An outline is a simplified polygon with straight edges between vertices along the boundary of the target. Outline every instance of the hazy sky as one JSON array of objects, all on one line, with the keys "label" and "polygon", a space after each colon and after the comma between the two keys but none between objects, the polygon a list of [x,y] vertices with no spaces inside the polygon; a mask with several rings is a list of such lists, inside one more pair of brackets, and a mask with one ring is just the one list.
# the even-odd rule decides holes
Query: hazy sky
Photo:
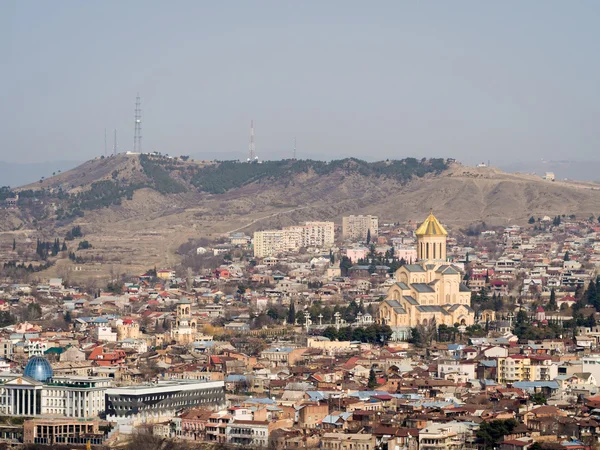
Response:
[{"label": "hazy sky", "polygon": [[120,151],[133,149],[133,114],[136,92],[142,96],[144,150],[175,154],[206,152],[247,152],[250,119],[255,119],[257,155],[264,158],[291,157],[294,135],[298,140],[298,156],[391,158],[434,156],[455,157],[468,163],[488,159],[498,163],[519,159],[561,159],[600,160],[600,86],[600,1],[419,1],[238,1],[44,1],[0,0],[0,161],[84,160],[104,153],[104,128],[108,128],[111,148],[113,128],[117,128]]}]

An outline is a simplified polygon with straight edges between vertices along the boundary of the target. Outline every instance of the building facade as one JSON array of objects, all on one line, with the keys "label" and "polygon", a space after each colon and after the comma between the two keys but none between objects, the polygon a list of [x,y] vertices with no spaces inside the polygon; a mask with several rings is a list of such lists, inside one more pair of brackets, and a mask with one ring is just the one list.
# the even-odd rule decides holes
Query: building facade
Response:
[{"label": "building facade", "polygon": [[334,222],[307,222],[303,225],[286,227],[281,230],[267,230],[255,232],[253,242],[254,256],[262,258],[276,255],[287,252],[295,252],[302,248],[308,248],[312,247],[323,248],[330,248],[334,243]]},{"label": "building facade", "polygon": [[78,420],[53,418],[51,419],[35,419],[29,420],[24,422],[23,443],[28,444],[59,445],[67,445],[71,444],[80,445],[102,445],[105,439],[104,434],[99,430],[100,421],[97,419]]},{"label": "building facade", "polygon": [[393,339],[406,340],[410,334],[410,329],[420,325],[427,326],[444,324],[450,326],[457,324],[465,326],[473,325],[475,317],[474,312],[470,305],[471,297],[471,290],[462,283],[462,274],[458,268],[446,262],[446,246],[447,232],[432,213],[416,231],[418,263],[401,266],[395,273],[396,282],[388,291],[388,296],[379,307],[379,319],[381,323],[389,325],[394,332]]},{"label": "building facade", "polygon": [[373,238],[378,235],[378,217],[369,215],[364,216],[362,215],[351,215],[342,218],[342,236],[344,240],[348,239],[355,240],[365,240],[370,231],[370,237]]},{"label": "building facade", "polygon": [[107,389],[106,394],[106,414],[107,420],[116,420],[126,418],[139,422],[155,422],[174,415],[186,409],[199,407],[206,408],[222,407],[225,403],[225,390],[223,381],[214,381],[206,382],[200,381],[168,380],[149,385],[140,385]]},{"label": "building facade", "polygon": [[27,376],[17,375],[8,375],[0,377],[4,382],[0,388],[0,412],[4,415],[34,417],[42,415],[49,415],[73,418],[85,418],[98,416],[105,408],[105,393],[112,381],[103,377],[54,377],[42,382]]}]

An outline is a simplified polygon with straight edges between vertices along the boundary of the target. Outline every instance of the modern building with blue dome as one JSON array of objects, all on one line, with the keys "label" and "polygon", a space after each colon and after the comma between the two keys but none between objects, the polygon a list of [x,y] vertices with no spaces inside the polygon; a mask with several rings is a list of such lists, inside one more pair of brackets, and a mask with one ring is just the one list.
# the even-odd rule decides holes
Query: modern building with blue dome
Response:
[{"label": "modern building with blue dome", "polygon": [[33,379],[37,381],[44,382],[50,379],[53,375],[53,371],[51,366],[47,360],[43,357],[39,356],[33,356],[28,362],[24,370],[24,375]]},{"label": "modern building with blue dome", "polygon": [[0,415],[33,417],[49,415],[59,417],[71,417],[80,418],[95,417],[105,409],[105,392],[112,383],[110,379],[102,377],[78,376],[54,376],[50,363],[43,356],[35,356],[30,358],[22,374],[0,373]]}]

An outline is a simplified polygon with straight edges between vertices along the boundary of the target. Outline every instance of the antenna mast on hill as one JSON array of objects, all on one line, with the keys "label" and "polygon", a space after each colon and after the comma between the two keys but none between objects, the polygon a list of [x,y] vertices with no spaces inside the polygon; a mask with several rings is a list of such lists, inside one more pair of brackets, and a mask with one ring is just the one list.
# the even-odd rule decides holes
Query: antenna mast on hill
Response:
[{"label": "antenna mast on hill", "polygon": [[117,129],[115,129],[114,132],[114,137],[113,152],[113,156],[116,156],[117,152]]},{"label": "antenna mast on hill", "polygon": [[105,127],[104,138],[104,155],[106,158],[107,154],[107,130]]},{"label": "antenna mast on hill", "polygon": [[141,123],[142,123],[141,116],[141,100],[138,92],[136,99],[135,113],[134,136],[134,145],[133,152],[138,153],[142,153],[142,146]]},{"label": "antenna mast on hill", "polygon": [[294,137],[294,143],[293,156],[293,160],[296,160],[296,137]]},{"label": "antenna mast on hill", "polygon": [[255,160],[255,154],[254,133],[254,124],[252,119],[251,122],[250,132],[249,149],[249,154],[248,161],[251,162]]}]

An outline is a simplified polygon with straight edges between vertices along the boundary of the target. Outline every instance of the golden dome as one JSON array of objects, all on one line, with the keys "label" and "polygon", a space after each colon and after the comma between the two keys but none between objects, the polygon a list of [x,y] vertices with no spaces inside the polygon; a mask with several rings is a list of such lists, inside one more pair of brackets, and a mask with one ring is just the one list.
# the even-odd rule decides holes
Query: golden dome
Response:
[{"label": "golden dome", "polygon": [[444,227],[440,223],[435,217],[431,211],[427,218],[418,228],[415,233],[418,236],[447,236],[448,234]]}]

